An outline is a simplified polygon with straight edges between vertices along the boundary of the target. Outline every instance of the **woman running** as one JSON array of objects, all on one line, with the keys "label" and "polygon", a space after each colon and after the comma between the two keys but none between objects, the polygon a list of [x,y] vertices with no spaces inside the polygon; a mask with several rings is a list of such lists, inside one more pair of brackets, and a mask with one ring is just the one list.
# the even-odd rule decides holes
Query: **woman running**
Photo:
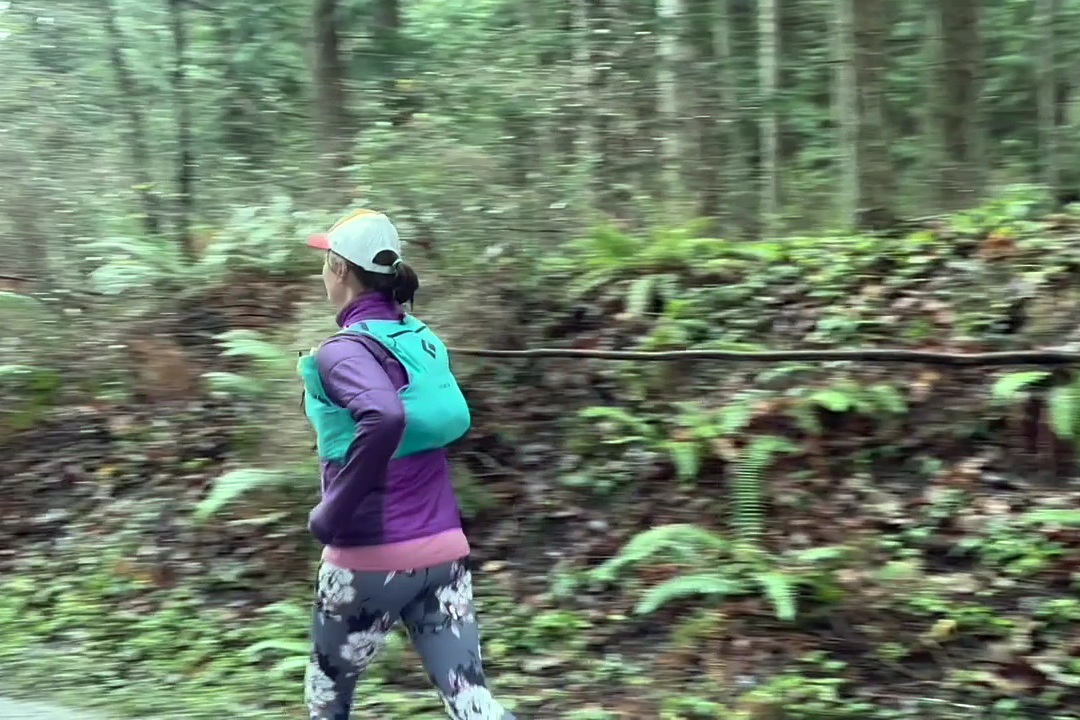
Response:
[{"label": "woman running", "polygon": [[297,365],[305,387],[305,411],[315,430],[322,471],[322,497],[309,516],[309,530],[325,546],[317,580],[312,634],[313,650],[305,681],[305,698],[312,720],[348,720],[356,685],[398,621],[402,621],[451,718],[458,720],[515,720],[488,692],[483,668],[467,558],[471,550],[463,532],[445,447],[469,431],[470,412],[452,373],[446,346],[423,323],[403,310],[420,287],[416,273],[403,262],[398,231],[384,214],[361,210],[339,221],[327,234],[311,237],[310,246],[326,251],[322,277],[341,329]]}]

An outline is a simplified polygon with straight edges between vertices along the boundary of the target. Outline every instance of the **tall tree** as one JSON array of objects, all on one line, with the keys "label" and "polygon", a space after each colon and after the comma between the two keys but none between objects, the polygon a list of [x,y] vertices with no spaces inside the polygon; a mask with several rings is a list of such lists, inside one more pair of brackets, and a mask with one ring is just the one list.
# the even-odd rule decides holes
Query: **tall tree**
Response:
[{"label": "tall tree", "polygon": [[146,104],[141,95],[141,90],[122,51],[128,44],[123,36],[118,22],[116,10],[111,0],[105,0],[102,4],[104,25],[109,42],[108,50],[110,63],[120,95],[126,119],[128,145],[135,190],[141,202],[142,218],[145,230],[151,234],[159,234],[162,228],[160,199],[152,178],[148,128],[142,109]]},{"label": "tall tree", "polygon": [[352,137],[352,124],[348,104],[346,64],[343,59],[339,34],[339,9],[337,0],[314,0],[313,17],[315,50],[314,77],[318,142],[326,174],[325,189],[333,193],[338,202],[343,202],[347,196],[345,177],[341,170],[350,164]]},{"label": "tall tree", "polygon": [[885,118],[886,43],[887,23],[882,0],[834,0],[833,33],[837,56],[834,95],[836,102],[843,156],[845,194],[850,198],[848,209],[850,220],[855,227],[868,230],[885,229],[894,223],[894,178],[886,131]]},{"label": "tall tree", "polygon": [[840,188],[838,194],[840,215],[849,222],[854,222],[859,208],[859,150],[858,143],[859,105],[856,84],[856,54],[852,0],[830,0],[833,6],[830,16],[830,31],[833,59],[833,75],[831,87],[831,102],[840,156],[839,160]]},{"label": "tall tree", "polygon": [[750,226],[749,203],[744,202],[748,185],[750,163],[746,148],[749,144],[742,141],[740,130],[740,92],[738,75],[736,71],[734,46],[735,0],[716,0],[714,15],[715,29],[714,34],[716,66],[714,80],[718,94],[718,135],[716,159],[721,177],[720,183],[725,195],[721,207],[719,220],[724,226],[723,231],[740,233]]},{"label": "tall tree", "polygon": [[930,112],[933,117],[937,137],[934,146],[938,149],[936,188],[942,209],[953,211],[972,206],[981,198],[984,181],[982,127],[980,119],[980,102],[982,79],[982,55],[980,28],[980,0],[954,0],[929,2],[932,53],[931,76],[934,89]]},{"label": "tall tree", "polygon": [[693,188],[696,199],[695,215],[713,221],[714,227],[718,228],[722,218],[723,178],[722,168],[725,149],[721,145],[722,87],[718,81],[717,45],[715,35],[716,31],[712,0],[686,0],[687,15],[691,21],[688,28],[687,41],[690,57],[687,74],[696,89],[690,109],[693,115],[691,130],[693,142]]},{"label": "tall tree", "polygon": [[195,183],[196,163],[192,124],[192,110],[187,78],[188,50],[188,36],[184,10],[185,0],[169,0],[168,4],[174,49],[172,80],[176,118],[176,146],[177,156],[176,177],[178,202],[175,225],[178,241],[189,258],[195,256],[195,250],[191,227],[195,211]]},{"label": "tall tree", "polygon": [[758,7],[758,44],[759,94],[761,100],[760,121],[761,170],[762,182],[760,206],[759,210],[766,232],[774,228],[779,215],[781,202],[779,101],[781,57],[779,4],[777,0],[760,0]]},{"label": "tall tree", "polygon": [[663,159],[662,169],[663,184],[667,193],[676,193],[682,184],[683,171],[689,158],[685,140],[685,108],[687,97],[682,73],[685,69],[686,55],[684,41],[684,28],[687,23],[686,10],[683,0],[657,0],[658,32],[660,36],[658,46],[658,108],[661,121],[659,126]]},{"label": "tall tree", "polygon": [[381,100],[392,121],[399,122],[401,113],[406,110],[406,106],[409,96],[402,84],[401,66],[402,54],[401,14],[398,0],[375,0],[373,5],[372,46],[373,66],[378,77],[382,95]]},{"label": "tall tree", "polygon": [[587,132],[587,152],[592,201],[593,206],[610,217],[617,218],[622,215],[623,199],[618,171],[616,132],[617,113],[613,107],[611,81],[617,52],[614,20],[611,4],[614,0],[577,0],[581,33],[583,40],[583,54],[579,57],[584,75],[581,87],[583,105],[588,109]]},{"label": "tall tree", "polygon": [[1035,10],[1037,73],[1036,81],[1039,164],[1042,183],[1055,195],[1060,193],[1062,185],[1062,168],[1059,147],[1059,134],[1057,104],[1059,73],[1057,62],[1057,22],[1061,9],[1061,0],[1036,0]]}]

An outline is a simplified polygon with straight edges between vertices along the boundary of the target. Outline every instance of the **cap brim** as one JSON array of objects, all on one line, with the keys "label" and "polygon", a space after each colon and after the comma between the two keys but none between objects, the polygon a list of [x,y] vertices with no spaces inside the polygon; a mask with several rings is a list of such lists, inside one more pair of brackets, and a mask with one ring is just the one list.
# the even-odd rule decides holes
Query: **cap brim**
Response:
[{"label": "cap brim", "polygon": [[315,234],[308,237],[307,245],[310,247],[321,250],[330,250],[329,234]]}]

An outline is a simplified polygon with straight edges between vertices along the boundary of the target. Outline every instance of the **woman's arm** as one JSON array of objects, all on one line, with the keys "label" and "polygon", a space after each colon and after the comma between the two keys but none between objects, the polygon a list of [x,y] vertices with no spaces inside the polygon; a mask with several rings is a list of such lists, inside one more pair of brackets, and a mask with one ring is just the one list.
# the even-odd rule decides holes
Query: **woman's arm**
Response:
[{"label": "woman's arm", "polygon": [[368,489],[384,484],[388,465],[399,445],[405,426],[405,413],[397,390],[373,349],[361,337],[339,336],[328,340],[319,350],[316,358],[323,386],[330,400],[347,409],[357,424],[356,435],[336,478],[325,490],[321,501],[312,512],[309,521],[311,532],[322,542],[329,543],[350,520],[360,500]]}]

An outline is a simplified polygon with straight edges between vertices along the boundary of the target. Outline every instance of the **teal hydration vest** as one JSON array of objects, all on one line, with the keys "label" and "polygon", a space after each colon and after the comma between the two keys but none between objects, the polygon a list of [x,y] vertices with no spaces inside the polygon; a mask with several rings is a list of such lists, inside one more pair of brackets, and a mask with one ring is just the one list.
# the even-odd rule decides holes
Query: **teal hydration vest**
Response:
[{"label": "teal hydration vest", "polygon": [[[351,325],[337,335],[353,333],[367,336],[375,340],[400,362],[407,372],[407,384],[399,391],[406,417],[404,434],[394,457],[399,458],[445,447],[464,436],[470,428],[471,418],[467,403],[451,370],[448,349],[424,323],[408,314],[403,320],[370,320]],[[356,435],[356,424],[347,409],[337,405],[328,398],[323,386],[314,353],[299,358],[298,371],[305,388],[304,409],[317,435],[317,448],[320,459],[339,462],[344,459]]]}]

